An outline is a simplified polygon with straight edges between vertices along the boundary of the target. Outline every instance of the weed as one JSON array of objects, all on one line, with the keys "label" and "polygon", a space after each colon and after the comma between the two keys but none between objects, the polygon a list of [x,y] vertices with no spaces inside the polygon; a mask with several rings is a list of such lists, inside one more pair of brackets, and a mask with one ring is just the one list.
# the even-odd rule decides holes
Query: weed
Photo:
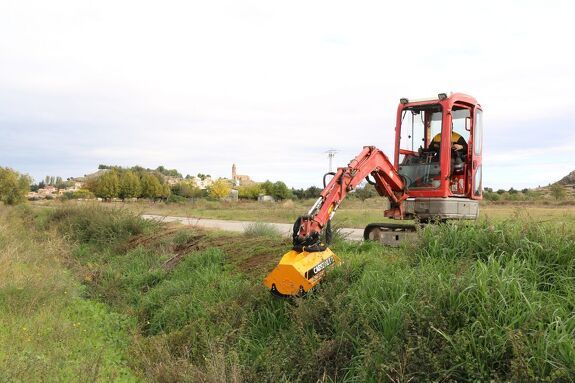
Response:
[{"label": "weed", "polygon": [[267,223],[259,222],[255,222],[246,225],[244,229],[244,234],[248,236],[254,236],[275,237],[281,237],[282,235],[279,229],[271,224]]}]

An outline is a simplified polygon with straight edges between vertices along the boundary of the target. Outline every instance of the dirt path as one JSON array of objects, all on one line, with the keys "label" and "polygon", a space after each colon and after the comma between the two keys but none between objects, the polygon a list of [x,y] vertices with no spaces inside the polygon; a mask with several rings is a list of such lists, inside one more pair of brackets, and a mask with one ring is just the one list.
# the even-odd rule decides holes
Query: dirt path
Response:
[{"label": "dirt path", "polygon": [[[247,226],[254,223],[253,221],[216,220],[216,219],[199,218],[187,217],[167,216],[152,214],[142,214],[143,219],[155,219],[164,222],[178,222],[185,225],[202,227],[207,228],[213,228],[235,232],[243,232]],[[342,234],[350,240],[359,241],[363,240],[363,229],[343,228],[341,230]],[[291,237],[292,224],[278,223],[268,223],[278,229],[281,233]]]}]

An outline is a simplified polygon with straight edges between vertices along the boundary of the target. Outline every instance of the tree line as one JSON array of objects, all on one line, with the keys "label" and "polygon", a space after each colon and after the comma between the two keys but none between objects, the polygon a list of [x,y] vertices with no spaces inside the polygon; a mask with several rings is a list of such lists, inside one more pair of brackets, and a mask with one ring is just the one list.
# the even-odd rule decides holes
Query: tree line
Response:
[{"label": "tree line", "polygon": [[85,188],[90,191],[96,196],[105,200],[110,200],[114,198],[127,199],[137,198],[162,199],[166,199],[170,196],[171,192],[170,186],[165,182],[163,177],[158,173],[142,169],[132,169],[112,168],[98,177],[90,179],[86,181]]}]

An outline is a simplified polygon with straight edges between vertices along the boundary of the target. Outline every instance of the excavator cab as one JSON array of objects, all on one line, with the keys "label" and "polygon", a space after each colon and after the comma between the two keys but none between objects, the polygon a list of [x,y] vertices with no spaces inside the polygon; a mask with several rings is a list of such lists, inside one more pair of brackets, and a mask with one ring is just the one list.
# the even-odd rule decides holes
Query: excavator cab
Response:
[{"label": "excavator cab", "polygon": [[[303,295],[320,282],[328,269],[342,261],[322,241],[322,233],[329,233],[331,221],[345,196],[365,180],[374,185],[378,193],[389,200],[389,205],[383,216],[397,220],[416,219],[421,223],[443,221],[451,219],[477,219],[480,201],[482,197],[482,109],[473,97],[460,93],[450,94],[440,93],[437,97],[415,100],[402,98],[398,107],[395,132],[395,153],[392,161],[380,150],[372,146],[367,146],[345,167],[339,168],[306,215],[300,216],[293,225],[293,248],[283,256],[279,264],[264,280],[264,284],[274,295],[291,296]],[[415,224],[382,222],[370,224],[364,229],[364,238],[394,246],[413,237],[415,232]]]},{"label": "excavator cab", "polygon": [[417,100],[401,99],[397,114],[396,135],[395,165],[404,181],[409,195],[405,205],[405,218],[417,218],[421,220],[472,219],[477,218],[479,205],[478,201],[482,196],[481,173],[482,143],[482,109],[475,99],[467,95],[459,93],[449,95],[442,93],[436,97]]}]

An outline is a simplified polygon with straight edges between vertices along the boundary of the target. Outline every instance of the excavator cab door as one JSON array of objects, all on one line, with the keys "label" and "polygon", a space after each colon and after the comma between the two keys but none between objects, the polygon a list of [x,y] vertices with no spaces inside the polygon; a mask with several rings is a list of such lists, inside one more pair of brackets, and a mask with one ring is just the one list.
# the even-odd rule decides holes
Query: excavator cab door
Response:
[{"label": "excavator cab door", "polygon": [[456,103],[453,107],[451,113],[451,130],[449,146],[451,147],[450,169],[449,172],[450,182],[449,189],[453,196],[464,196],[469,194],[469,184],[465,177],[470,173],[467,171],[471,166],[472,161],[470,156],[469,145],[471,137],[471,118],[473,111],[472,106],[461,103]]},{"label": "excavator cab door", "polygon": [[472,144],[469,151],[471,154],[471,199],[482,199],[482,150],[483,128],[483,122],[482,111],[477,105],[474,109],[474,117],[472,125]]}]

